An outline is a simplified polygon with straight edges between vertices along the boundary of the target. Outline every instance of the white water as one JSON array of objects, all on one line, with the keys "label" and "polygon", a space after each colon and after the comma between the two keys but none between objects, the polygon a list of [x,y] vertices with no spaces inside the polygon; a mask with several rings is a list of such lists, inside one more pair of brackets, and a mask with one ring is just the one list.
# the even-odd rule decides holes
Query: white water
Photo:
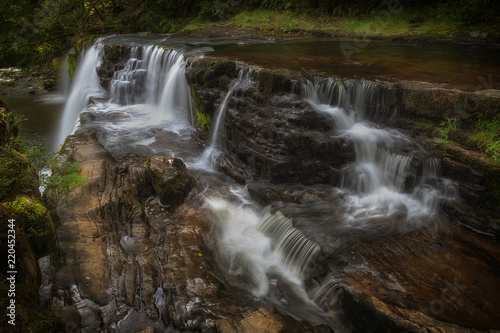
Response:
[{"label": "white water", "polygon": [[63,111],[62,118],[60,122],[57,136],[53,147],[56,151],[67,137],[75,131],[79,124],[78,117],[80,113],[89,102],[90,97],[102,97],[104,92],[100,85],[96,69],[100,65],[102,46],[98,41],[90,49],[83,53],[80,62],[76,71],[71,91]]},{"label": "white water", "polygon": [[[262,210],[253,205],[238,204],[219,198],[207,198],[206,203],[211,212],[210,220],[213,225],[209,242],[215,253],[217,262],[227,274],[225,278],[233,285],[249,292],[255,297],[271,302],[283,312],[288,314],[299,320],[306,319],[314,324],[327,324],[341,333],[346,329],[338,326],[339,318],[343,316],[341,310],[329,308],[327,313],[322,305],[326,303],[331,304],[337,304],[337,285],[332,277],[326,279],[319,288],[308,293],[304,285],[304,278],[320,249],[318,245],[304,236],[301,232],[292,225],[292,220],[278,211],[273,213],[266,209]],[[324,298],[327,294],[328,300]]]},{"label": "white water", "polygon": [[170,50],[157,46],[130,47],[130,56],[123,68],[114,73],[109,85],[109,101],[89,104],[90,97],[103,98],[106,93],[100,86],[97,70],[101,63],[103,45],[99,41],[82,55],[75,77],[70,95],[64,109],[55,146],[62,144],[67,136],[75,131],[80,125],[80,116],[94,128],[101,143],[117,157],[124,156],[138,149],[151,154],[157,153],[161,147],[161,142],[157,143],[157,137],[175,136],[181,141],[189,140],[195,122],[192,96],[185,77],[186,60],[182,54],[174,50]]},{"label": "white water", "polygon": [[225,147],[224,143],[225,129],[225,118],[230,98],[231,98],[235,90],[240,86],[249,84],[251,81],[250,77],[252,71],[240,70],[237,79],[233,80],[230,85],[228,91],[225,95],[220,105],[215,113],[215,118],[212,122],[213,124],[210,131],[210,144],[204,151],[200,158],[192,165],[194,168],[201,169],[212,172],[219,163]]},{"label": "white water", "polygon": [[69,64],[68,60],[70,52],[64,58],[59,75],[58,80],[57,90],[60,95],[65,97],[66,98],[69,96],[70,92],[71,82],[71,78],[69,74]]},{"label": "white water", "polygon": [[[381,228],[383,223],[400,223],[384,230],[405,232],[421,226],[435,214],[440,198],[455,199],[457,194],[454,183],[438,178],[438,159],[416,157],[406,152],[413,149],[419,150],[419,156],[425,155],[410,138],[398,130],[380,127],[364,119],[368,103],[377,96],[377,84],[372,82],[342,82],[329,79],[325,81],[307,82],[303,87],[304,97],[316,111],[327,114],[332,117],[335,125],[335,135],[346,139],[354,143],[356,154],[356,162],[343,168],[343,176],[341,190],[336,190],[344,199],[347,225],[354,229],[371,231]],[[423,163],[424,169],[419,181],[415,181],[416,169],[413,165],[417,163]]]},{"label": "white water", "polygon": [[155,107],[159,110],[156,117],[157,122],[168,121],[180,121],[187,120],[192,126],[195,122],[192,97],[185,76],[186,61],[182,53],[157,46],[147,46],[143,47],[132,47],[130,59],[126,63],[124,68],[114,73],[114,76],[110,83],[110,102],[126,105],[138,104],[143,103]]}]

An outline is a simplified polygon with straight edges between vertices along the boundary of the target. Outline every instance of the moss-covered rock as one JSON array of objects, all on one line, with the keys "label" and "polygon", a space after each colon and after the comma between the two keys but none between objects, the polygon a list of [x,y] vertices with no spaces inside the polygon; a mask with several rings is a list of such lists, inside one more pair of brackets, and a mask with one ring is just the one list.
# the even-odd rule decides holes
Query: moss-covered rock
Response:
[{"label": "moss-covered rock", "polygon": [[67,61],[68,63],[68,74],[72,79],[74,76],[77,65],[77,56],[74,54],[69,54],[68,57]]},{"label": "moss-covered rock", "polygon": [[395,88],[399,91],[399,97],[400,107],[404,116],[419,118],[422,117],[432,119],[457,118],[463,118],[467,115],[462,105],[464,96],[458,91],[438,88],[431,84],[419,82],[405,82],[395,84]]},{"label": "moss-covered rock", "polygon": [[260,91],[267,93],[286,92],[290,92],[292,88],[292,81],[290,76],[286,73],[282,71],[273,71],[265,69],[258,72],[256,77],[259,82],[259,87]]},{"label": "moss-covered rock", "polygon": [[20,226],[23,230],[37,237],[46,236],[52,231],[53,227],[51,218],[47,210],[43,204],[37,200],[24,196],[20,196],[11,202],[1,204],[10,211],[13,215],[17,216],[21,219],[22,223]]},{"label": "moss-covered rock", "polygon": [[236,77],[236,62],[222,58],[215,58],[205,57],[193,60],[193,67],[189,70],[188,77],[189,81],[204,87],[209,88],[224,86],[224,84],[229,84],[230,80]]}]

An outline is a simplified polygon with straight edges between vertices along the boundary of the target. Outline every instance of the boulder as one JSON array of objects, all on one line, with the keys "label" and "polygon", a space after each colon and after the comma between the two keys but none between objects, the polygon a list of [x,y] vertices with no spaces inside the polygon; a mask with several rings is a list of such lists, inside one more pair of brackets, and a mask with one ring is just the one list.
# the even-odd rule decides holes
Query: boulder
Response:
[{"label": "boulder", "polygon": [[191,190],[195,185],[195,179],[187,173],[187,169],[184,163],[181,159],[155,156],[146,161],[146,176],[153,192],[159,199],[162,205],[166,206],[171,211],[175,210],[185,199]]}]

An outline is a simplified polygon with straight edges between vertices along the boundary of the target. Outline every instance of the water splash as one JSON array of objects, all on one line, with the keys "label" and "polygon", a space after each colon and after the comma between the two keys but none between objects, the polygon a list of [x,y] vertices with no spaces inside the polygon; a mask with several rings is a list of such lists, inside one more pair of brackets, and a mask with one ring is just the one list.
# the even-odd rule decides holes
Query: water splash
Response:
[{"label": "water splash", "polygon": [[[319,245],[305,237],[300,231],[293,226],[292,220],[278,211],[270,212],[268,208],[260,211],[254,207],[231,202],[220,198],[207,198],[206,203],[211,212],[210,220],[212,224],[212,228],[209,243],[215,253],[216,262],[227,272],[226,280],[232,285],[250,292],[253,296],[272,303],[282,312],[290,315],[299,320],[307,320],[315,325],[326,324],[341,332],[346,330],[340,326],[342,310],[331,305],[338,303],[337,294],[331,292],[333,280],[325,280],[322,289],[312,291],[309,295],[304,285],[304,281],[320,250]],[[327,291],[330,298],[328,302],[319,294]],[[323,309],[322,304],[331,304],[327,312]],[[316,303],[317,299],[321,304]]]}]

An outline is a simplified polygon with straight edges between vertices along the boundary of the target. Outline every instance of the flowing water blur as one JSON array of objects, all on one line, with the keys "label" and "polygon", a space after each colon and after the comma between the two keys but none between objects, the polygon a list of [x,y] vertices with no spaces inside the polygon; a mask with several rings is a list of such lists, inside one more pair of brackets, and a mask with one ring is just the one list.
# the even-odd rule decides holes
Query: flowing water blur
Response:
[{"label": "flowing water blur", "polygon": [[[344,167],[341,189],[334,189],[343,200],[346,213],[345,222],[351,229],[364,230],[374,233],[380,230],[385,233],[391,231],[406,232],[425,225],[436,214],[440,199],[452,200],[457,198],[456,184],[439,176],[438,160],[430,156],[406,135],[395,129],[381,127],[364,119],[368,103],[376,96],[377,85],[371,82],[357,81],[344,82],[331,79],[322,79],[314,82],[308,81],[303,85],[303,96],[315,110],[331,116],[335,124],[335,128],[332,134],[354,142],[357,161]],[[416,164],[424,165],[422,174],[418,175]],[[432,186],[429,179],[437,180]],[[388,225],[392,221],[396,223],[392,226]]]}]

